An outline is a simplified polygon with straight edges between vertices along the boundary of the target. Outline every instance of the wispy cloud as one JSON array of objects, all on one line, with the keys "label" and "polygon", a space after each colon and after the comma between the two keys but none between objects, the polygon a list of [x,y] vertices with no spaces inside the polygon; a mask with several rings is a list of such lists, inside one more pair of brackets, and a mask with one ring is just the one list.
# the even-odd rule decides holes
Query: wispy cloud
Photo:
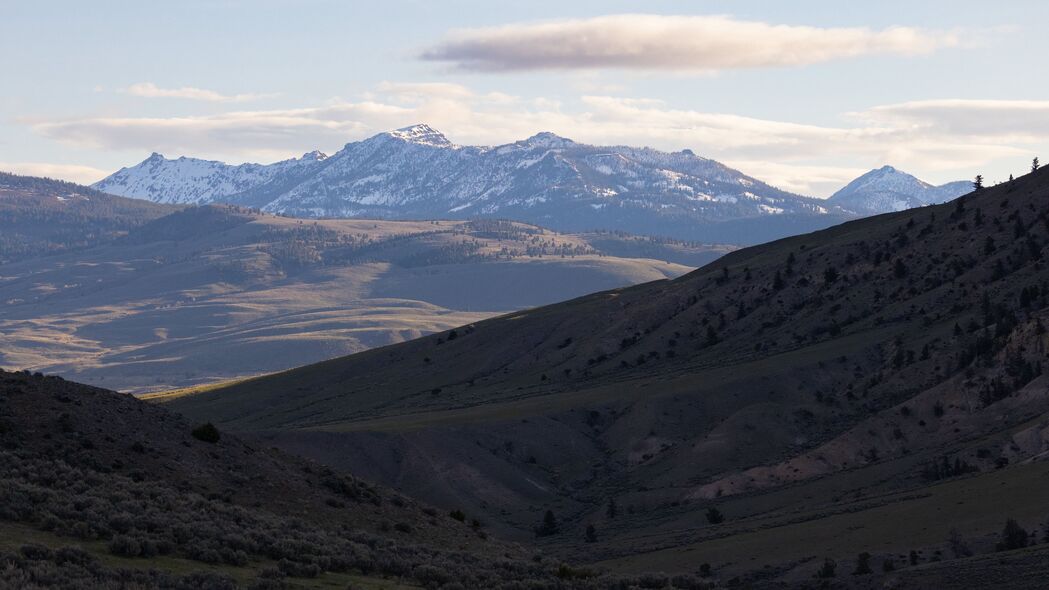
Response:
[{"label": "wispy cloud", "polygon": [[112,172],[88,166],[45,163],[37,162],[0,162],[0,171],[23,175],[54,178],[78,183],[86,185],[101,179]]},{"label": "wispy cloud", "polygon": [[241,94],[227,95],[211,90],[193,87],[167,88],[162,88],[151,82],[135,83],[122,91],[133,96],[149,98],[172,98],[212,102],[245,102],[265,98],[274,95],[270,94],[245,93]]},{"label": "wispy cloud", "polygon": [[[317,148],[329,151],[375,133],[418,122],[429,122],[458,143],[493,145],[520,139],[545,130],[593,144],[645,145],[667,150],[693,149],[696,153],[737,165],[746,172],[797,192],[825,196],[864,169],[891,163],[920,175],[941,172],[967,178],[975,168],[1010,157],[1021,162],[1031,155],[1032,146],[1049,144],[1049,128],[1032,121],[1046,105],[1021,101],[933,101],[876,106],[846,118],[853,125],[817,125],[674,107],[660,100],[589,95],[562,102],[545,98],[474,92],[467,87],[449,84],[405,84],[383,83],[359,101],[335,100],[317,107],[276,110],[241,110],[211,115],[156,118],[120,117],[90,117],[30,122],[37,134],[65,142],[97,149],[168,153],[240,161],[273,161]],[[978,124],[964,120],[971,115],[982,119]]]},{"label": "wispy cloud", "polygon": [[975,137],[1011,139],[1019,141],[1036,141],[1049,136],[1049,100],[992,100],[946,99],[915,101],[879,106],[853,115],[861,119],[882,124],[919,127],[934,132]]},{"label": "wispy cloud", "polygon": [[882,29],[777,25],[763,22],[739,20],[725,16],[676,16],[625,14],[582,19],[519,24],[454,31],[443,41],[421,53],[422,60],[448,63],[459,69],[486,72],[538,70],[614,69],[663,70],[700,72],[731,69],[798,66],[860,56],[885,54],[909,56],[928,54],[941,48],[959,45],[961,37],[956,33],[899,26]]}]

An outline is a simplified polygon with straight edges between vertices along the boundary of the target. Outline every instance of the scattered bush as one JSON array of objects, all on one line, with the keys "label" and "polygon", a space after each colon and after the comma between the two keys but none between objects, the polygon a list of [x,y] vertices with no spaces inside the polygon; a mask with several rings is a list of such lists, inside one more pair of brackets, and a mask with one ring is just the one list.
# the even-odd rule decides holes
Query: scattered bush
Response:
[{"label": "scattered bush", "polygon": [[559,526],[555,516],[551,510],[547,510],[541,523],[536,529],[536,535],[542,537],[554,535],[559,532]]},{"label": "scattered bush", "polygon": [[1001,538],[996,547],[997,551],[1007,551],[1027,547],[1028,543],[1028,533],[1013,519],[1008,519],[1004,527]]},{"label": "scattered bush", "polygon": [[824,562],[816,574],[818,578],[825,579],[834,578],[836,575],[836,562],[830,558],[826,558]]},{"label": "scattered bush", "polygon": [[864,552],[857,555],[857,563],[853,575],[867,575],[872,573],[873,571],[870,565],[871,556],[869,552]]},{"label": "scattered bush", "polygon": [[210,422],[198,426],[192,430],[192,436],[198,440],[209,443],[217,443],[220,438],[220,431]]}]

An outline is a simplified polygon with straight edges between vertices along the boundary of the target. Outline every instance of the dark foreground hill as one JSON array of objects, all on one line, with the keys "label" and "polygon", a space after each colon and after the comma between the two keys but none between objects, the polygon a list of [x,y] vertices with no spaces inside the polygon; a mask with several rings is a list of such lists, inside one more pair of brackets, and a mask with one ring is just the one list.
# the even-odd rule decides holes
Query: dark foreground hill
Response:
[{"label": "dark foreground hill", "polygon": [[[220,589],[240,587],[267,588],[636,588],[640,577],[604,575],[573,569],[526,549],[490,538],[483,523],[457,513],[439,512],[405,496],[277,451],[249,445],[230,435],[194,425],[179,416],[126,395],[38,375],[0,372],[0,588],[137,588]],[[677,576],[674,587],[692,589],[709,587],[695,576]]]},{"label": "dark foreground hill", "polygon": [[0,263],[57,253],[83,249],[113,241],[142,225],[178,210],[178,206],[156,204],[107,194],[97,190],[71,183],[44,178],[21,176],[0,172]]},{"label": "dark foreground hill", "polygon": [[539,540],[547,548],[627,571],[694,571],[704,562],[728,576],[767,567],[765,579],[800,583],[818,574],[826,557],[861,571],[862,553],[900,580],[945,574],[940,562],[995,550],[1007,517],[1040,538],[1046,528],[1049,442],[1049,383],[1044,375],[1049,315],[1049,171],[1044,170],[945,204],[871,218],[733,253],[682,278],[606,292],[461,327],[441,334],[171,400],[172,407],[197,420],[210,420],[332,465],[342,466],[442,505],[484,514],[503,533],[529,539],[547,509],[559,522]]}]

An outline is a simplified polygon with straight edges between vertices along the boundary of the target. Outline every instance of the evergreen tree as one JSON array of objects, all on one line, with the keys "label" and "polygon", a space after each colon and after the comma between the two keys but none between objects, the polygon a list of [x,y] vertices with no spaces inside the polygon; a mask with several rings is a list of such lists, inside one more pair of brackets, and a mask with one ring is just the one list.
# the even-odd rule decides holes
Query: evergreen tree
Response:
[{"label": "evergreen tree", "polygon": [[1008,519],[1006,523],[999,542],[996,547],[998,551],[1005,551],[1027,547],[1028,543],[1028,533],[1013,519]]},{"label": "evergreen tree", "polygon": [[862,553],[858,554],[856,568],[853,573],[853,575],[864,575],[871,574],[873,570],[870,565],[871,555],[867,551]]},{"label": "evergreen tree", "polygon": [[1039,158],[1035,157],[1032,161],[1031,171],[1034,172],[1038,170],[1040,166]]},{"label": "evergreen tree", "polygon": [[538,536],[549,536],[559,533],[559,528],[558,523],[554,514],[551,510],[547,510],[544,516],[542,523],[537,527],[536,532]]},{"label": "evergreen tree", "polygon": [[982,175],[977,175],[973,182],[973,188],[975,192],[983,188],[983,179]]},{"label": "evergreen tree", "polygon": [[597,542],[598,538],[595,527],[591,524],[588,524],[585,534],[585,539],[587,543],[593,543]]}]

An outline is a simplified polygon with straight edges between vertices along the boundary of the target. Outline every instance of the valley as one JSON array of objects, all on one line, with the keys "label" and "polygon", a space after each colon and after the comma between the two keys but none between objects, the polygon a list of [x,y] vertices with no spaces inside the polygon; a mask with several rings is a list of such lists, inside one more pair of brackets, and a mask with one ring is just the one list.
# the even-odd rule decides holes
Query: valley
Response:
[{"label": "valley", "polygon": [[5,66],[0,115],[0,590],[1047,590],[1049,583],[1049,173],[1049,77],[1039,76],[1049,2],[829,3],[814,2],[285,2],[13,2],[3,3],[0,44]]},{"label": "valley", "polygon": [[510,311],[568,299],[591,291],[678,276],[733,248],[608,233],[563,234],[524,224],[499,221],[429,221],[297,220],[230,206],[204,206],[175,211],[87,249],[28,258],[0,265],[0,331],[6,344],[0,352],[0,367],[41,370],[116,389],[138,392],[199,384],[271,372],[413,338]]}]

